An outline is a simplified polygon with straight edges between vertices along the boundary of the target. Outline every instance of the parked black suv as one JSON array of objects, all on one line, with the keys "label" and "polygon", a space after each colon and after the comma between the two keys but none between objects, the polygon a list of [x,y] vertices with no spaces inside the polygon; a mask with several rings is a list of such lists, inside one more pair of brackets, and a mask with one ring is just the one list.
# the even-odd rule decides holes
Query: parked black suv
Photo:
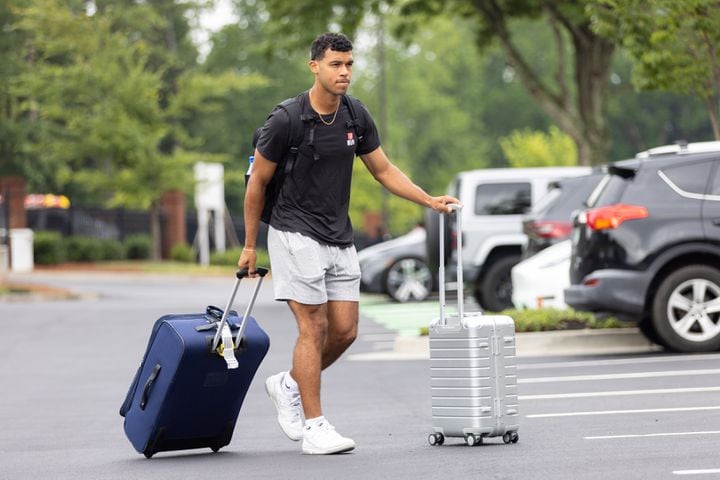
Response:
[{"label": "parked black suv", "polygon": [[572,284],[565,292],[565,302],[576,309],[609,312],[638,320],[643,331],[650,339],[672,350],[690,352],[720,350],[720,142],[701,143],[661,147],[638,154],[635,159],[615,163],[609,167],[606,175],[587,200],[587,208],[576,216],[572,237],[573,245],[570,274]]}]

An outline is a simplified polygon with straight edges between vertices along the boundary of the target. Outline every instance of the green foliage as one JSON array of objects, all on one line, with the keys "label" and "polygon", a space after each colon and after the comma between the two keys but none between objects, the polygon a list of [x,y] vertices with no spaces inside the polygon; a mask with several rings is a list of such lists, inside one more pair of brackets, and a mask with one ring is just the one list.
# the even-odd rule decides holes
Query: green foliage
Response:
[{"label": "green foliage", "polygon": [[61,263],[65,261],[65,247],[62,236],[59,232],[49,231],[36,231],[33,238],[34,262],[40,265],[52,265]]},{"label": "green foliage", "polygon": [[[224,252],[212,252],[210,258],[210,265],[227,266],[236,266],[242,252],[242,248],[232,248],[234,249],[229,249]],[[270,267],[270,263],[269,256],[266,250],[258,248],[256,252],[257,256],[256,265],[268,268]]]},{"label": "green foliage", "polygon": [[547,308],[549,309],[527,310],[507,310],[499,313],[510,316],[515,321],[516,331],[521,332],[542,331],[586,328],[609,328],[616,327],[620,325],[616,319],[599,320],[591,313],[572,310],[562,310]]},{"label": "green foliage", "polygon": [[125,258],[125,249],[123,245],[120,241],[113,239],[101,239],[99,240],[101,255],[101,260],[112,261],[121,260]]},{"label": "green foliage", "polygon": [[[571,309],[561,310],[549,308],[548,309],[526,310],[518,310],[512,309],[499,312],[499,314],[509,316],[514,320],[516,332],[532,332],[590,328],[591,329],[618,328],[632,326],[630,323],[621,321],[614,317],[599,318],[591,313],[576,311]],[[422,335],[428,335],[428,329],[426,327],[420,331]]]},{"label": "green foliage", "polygon": [[64,239],[65,246],[67,254],[67,260],[71,262],[96,262],[102,260],[103,251],[99,240],[94,238],[83,236],[69,236]]},{"label": "green foliage", "polygon": [[151,240],[149,236],[145,234],[137,234],[135,235],[131,235],[126,238],[123,243],[126,251],[126,258],[132,260],[147,260],[150,256],[151,244]]},{"label": "green foliage", "polygon": [[524,167],[559,166],[571,166],[576,164],[577,152],[576,146],[572,139],[557,128],[553,126],[548,133],[528,130],[515,131],[508,136],[500,139],[502,149],[511,167],[519,168]]},{"label": "green foliage", "polygon": [[196,257],[193,251],[191,246],[185,243],[179,243],[172,247],[170,254],[170,258],[175,261],[188,263],[196,261]]},{"label": "green foliage", "polygon": [[106,260],[122,260],[125,256],[125,249],[119,241],[111,239],[100,239],[83,236],[73,236],[63,237],[59,232],[49,231],[39,231],[34,233],[34,262],[40,265],[50,265],[62,263],[66,261],[77,262],[96,262]]},{"label": "green foliage", "polygon": [[[351,2],[355,7],[348,6],[349,1],[291,0],[274,0],[266,2],[273,25],[287,33],[291,18],[304,28],[292,31],[288,41],[292,43],[310,36],[322,26],[342,29],[351,33],[361,24],[363,17],[354,13],[387,11],[386,4],[401,20],[394,30],[406,40],[416,42],[421,38],[427,24],[438,18],[449,18],[457,22],[470,21],[476,44],[484,48],[496,41],[501,45],[506,61],[507,71],[515,75],[540,108],[564,131],[578,143],[579,161],[584,164],[594,164],[606,161],[608,141],[605,118],[606,84],[614,43],[595,34],[590,28],[590,20],[585,11],[586,0],[580,2],[567,0],[551,2],[532,0],[482,2],[466,0],[400,0]],[[535,68],[536,59],[517,44],[517,30],[513,28],[515,22],[542,19],[551,30],[550,42],[542,44],[541,56],[550,59],[539,64],[544,68]],[[465,53],[470,43],[466,36],[459,51]],[[544,76],[549,67],[554,70],[552,75]],[[538,51],[538,42],[534,41],[532,51]],[[403,81],[409,81],[415,77],[403,75]],[[464,56],[466,61],[473,54]]]},{"label": "green foliage", "polygon": [[716,138],[720,140],[720,106],[717,101],[720,96],[720,80],[717,75],[720,62],[720,11],[715,0],[688,0],[680,2],[672,0],[593,0],[588,9],[594,19],[593,28],[599,33],[623,45],[636,61],[632,79],[638,88],[645,90],[668,90],[684,93],[693,93],[706,102]]}]

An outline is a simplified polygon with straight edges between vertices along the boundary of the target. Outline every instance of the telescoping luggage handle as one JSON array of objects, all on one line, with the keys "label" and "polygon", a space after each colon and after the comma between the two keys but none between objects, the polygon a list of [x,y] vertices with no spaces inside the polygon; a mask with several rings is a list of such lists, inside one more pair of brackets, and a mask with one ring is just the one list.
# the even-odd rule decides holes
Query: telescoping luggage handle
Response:
[{"label": "telescoping luggage handle", "polygon": [[[458,308],[458,318],[462,319],[464,314],[463,307],[463,271],[462,267],[463,263],[462,258],[462,205],[456,204],[448,204],[450,208],[456,211],[456,232],[457,254],[457,286]],[[439,217],[439,227],[440,231],[439,240],[440,259],[439,274],[440,318],[440,325],[447,325],[447,320],[445,314],[445,274],[444,255],[445,251],[444,230],[444,220],[445,214],[441,213]]]},{"label": "telescoping luggage handle", "polygon": [[247,321],[253,308],[265,275],[268,273],[268,269],[261,267],[257,267],[256,272],[259,276],[259,278],[245,312],[234,343],[233,344],[232,335],[227,320],[231,308],[238,290],[241,280],[248,276],[248,268],[242,269],[236,273],[236,280],[228,302],[224,310],[212,343],[212,351],[215,351],[219,346],[222,339],[222,355],[228,365],[229,369],[238,368],[238,364],[234,354],[234,349],[240,346],[244,331],[247,325]]}]

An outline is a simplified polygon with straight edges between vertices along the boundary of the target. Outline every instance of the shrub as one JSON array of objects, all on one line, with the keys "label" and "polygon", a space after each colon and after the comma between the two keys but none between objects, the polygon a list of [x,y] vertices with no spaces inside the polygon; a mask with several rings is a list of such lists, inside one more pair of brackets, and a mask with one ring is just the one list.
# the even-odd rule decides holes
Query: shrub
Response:
[{"label": "shrub", "polygon": [[594,320],[593,314],[586,312],[581,312],[568,309],[562,310],[547,308],[548,309],[526,310],[505,310],[499,314],[510,316],[515,321],[516,331],[521,332],[541,331],[586,328],[591,328]]},{"label": "shrub", "polygon": [[125,256],[125,250],[121,242],[117,240],[111,239],[103,239],[99,241],[99,245],[101,254],[101,260],[122,260]]},{"label": "shrub", "polygon": [[34,263],[42,265],[48,265],[61,263],[65,261],[65,250],[62,237],[59,232],[49,231],[39,231],[34,233],[33,252],[34,250]]},{"label": "shrub", "polygon": [[[614,317],[599,318],[588,312],[577,311],[570,309],[561,310],[548,308],[549,309],[533,309],[519,310],[511,309],[500,312],[499,314],[509,316],[514,320],[516,332],[530,332],[560,330],[592,328],[590,329],[615,328],[634,326],[628,322],[623,322]],[[428,327],[422,327],[420,331],[421,335],[428,335]]]},{"label": "shrub", "polygon": [[148,234],[137,234],[126,237],[124,243],[127,258],[133,260],[146,260],[150,257],[151,247],[151,240]]},{"label": "shrub", "polygon": [[102,259],[102,253],[101,241],[97,239],[83,236],[70,236],[65,239],[66,256],[68,261],[75,262],[96,262]]},{"label": "shrub", "polygon": [[184,243],[179,243],[172,247],[170,254],[170,259],[180,262],[184,262],[189,263],[194,262],[196,258],[195,254],[192,249],[188,244]]}]

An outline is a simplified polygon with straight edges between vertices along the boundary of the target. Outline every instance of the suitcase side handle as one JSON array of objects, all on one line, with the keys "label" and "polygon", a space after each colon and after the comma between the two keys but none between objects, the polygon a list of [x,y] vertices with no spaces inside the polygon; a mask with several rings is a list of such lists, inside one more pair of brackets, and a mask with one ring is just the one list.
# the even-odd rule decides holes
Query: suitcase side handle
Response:
[{"label": "suitcase side handle", "polygon": [[156,364],[150,374],[144,386],[141,398],[140,405],[139,405],[141,410],[144,410],[147,404],[149,397],[150,391],[162,368],[160,364]]},{"label": "suitcase side handle", "polygon": [[[464,288],[463,275],[462,242],[462,205],[458,204],[448,204],[447,206],[456,212],[456,231],[457,253],[457,287],[458,309],[458,318],[462,320],[464,313],[463,292]],[[445,316],[445,275],[444,254],[445,250],[444,239],[444,228],[445,214],[440,213],[439,220],[440,235],[439,236],[440,263],[439,270],[439,276],[440,318],[440,325],[447,325],[447,320]]]}]

